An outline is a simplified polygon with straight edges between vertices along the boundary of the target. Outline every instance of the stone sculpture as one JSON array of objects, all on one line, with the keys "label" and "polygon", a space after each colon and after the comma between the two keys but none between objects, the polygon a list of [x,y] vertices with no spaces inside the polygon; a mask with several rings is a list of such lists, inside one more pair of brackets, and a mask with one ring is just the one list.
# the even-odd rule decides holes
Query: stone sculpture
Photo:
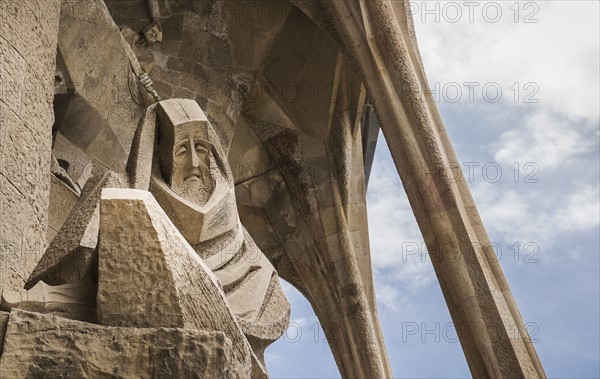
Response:
[{"label": "stone sculpture", "polygon": [[[235,345],[250,343],[253,349],[254,369],[257,376],[265,374],[263,353],[265,348],[284,333],[289,321],[289,305],[281,288],[276,271],[242,226],[237,213],[232,174],[215,132],[197,103],[193,100],[170,99],[150,107],[138,130],[138,138],[150,134],[151,138],[138,139],[133,147],[129,165],[133,180],[124,175],[108,172],[89,181],[79,203],[38,264],[26,286],[31,289],[21,301],[8,301],[3,294],[5,308],[28,309],[106,325],[144,327],[161,326],[220,331],[216,325],[204,325],[205,320],[224,318],[224,313],[232,314],[234,328],[241,328],[247,340],[238,338]],[[131,215],[134,209],[127,211],[128,203],[115,209],[108,216],[104,192],[107,187],[123,187],[133,181],[133,187],[151,191],[144,201],[148,208],[155,197],[171,222],[159,220],[164,229],[174,229],[158,240],[178,239],[200,258],[184,264],[180,256],[144,257],[153,250],[151,242],[156,239],[148,235],[149,226],[140,226],[142,216],[132,218],[129,223],[122,220],[120,213]],[[199,309],[212,309],[215,314],[193,318],[186,324],[170,322],[183,302],[192,297],[203,299],[209,295],[207,291],[223,292],[228,304],[219,311],[211,301],[200,301],[187,305],[193,314]],[[172,294],[161,284],[177,277],[178,270],[214,273],[219,284],[213,283],[213,287],[193,289],[193,275],[190,284],[176,283]],[[48,288],[41,280],[54,285],[51,292],[58,293],[66,287],[66,299],[47,297],[34,302],[30,297],[39,292],[35,287]],[[163,273],[160,265],[153,269],[154,262],[162,260],[167,264],[173,261],[180,265]],[[145,195],[123,192],[123,200],[132,200]],[[148,267],[132,266],[142,259]],[[192,292],[181,294],[178,285]],[[148,294],[157,296],[151,300],[142,297]],[[131,276],[134,272],[140,274],[137,281]],[[59,313],[55,308],[71,310]],[[156,287],[143,287],[152,282]],[[161,248],[165,253],[173,249]]]},{"label": "stone sculpture", "polygon": [[250,347],[230,310],[224,295],[214,276],[169,220],[148,191],[112,188],[103,190],[100,203],[98,261],[97,317],[91,322],[73,321],[62,317],[28,314],[16,308],[11,311],[0,366],[0,372],[8,377],[32,378],[53,375],[60,377],[193,377],[197,375],[211,375],[236,378],[265,377],[264,369],[251,352]]},{"label": "stone sculpture", "polygon": [[[245,333],[261,360],[264,349],[284,333],[289,321],[289,306],[281,288],[276,271],[248,234],[239,219],[236,206],[232,174],[216,133],[196,101],[181,99],[172,99],[158,103],[158,143],[150,143],[145,149],[158,148],[154,155],[149,190],[182,234],[217,277],[222,285],[232,310]],[[144,174],[137,172],[137,178]],[[150,154],[137,154],[146,157]]]},{"label": "stone sculpture", "polygon": [[[65,356],[58,367],[73,366],[73,377],[100,376],[188,377],[191,372],[239,377],[267,375],[262,362],[262,350],[282,333],[287,322],[287,303],[276,278],[283,277],[307,297],[320,320],[342,377],[392,377],[377,314],[370,259],[365,193],[379,123],[425,240],[437,275],[473,377],[545,377],[476,209],[427,84],[407,1],[247,0],[180,1],[176,0],[0,0],[0,9],[5,17],[0,26],[0,72],[4,87],[15,93],[0,93],[0,241],[5,241],[1,252],[0,285],[4,313],[0,313],[0,341],[4,341],[0,369],[14,377],[37,377],[58,356]],[[132,261],[119,246],[127,246],[144,261]],[[215,312],[196,313],[209,303]],[[165,292],[155,292],[155,276]],[[135,271],[131,284],[123,279]],[[164,308],[154,306],[157,295]],[[183,353],[185,362],[172,358]],[[150,346],[149,355],[138,352]]]}]

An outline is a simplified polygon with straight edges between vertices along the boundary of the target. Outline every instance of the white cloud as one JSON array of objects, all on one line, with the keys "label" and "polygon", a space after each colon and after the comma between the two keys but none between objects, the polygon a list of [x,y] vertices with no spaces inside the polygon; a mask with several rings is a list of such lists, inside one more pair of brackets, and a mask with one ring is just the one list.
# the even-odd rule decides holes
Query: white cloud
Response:
[{"label": "white cloud", "polygon": [[[377,280],[376,284],[376,294],[377,302],[383,305],[387,309],[397,312],[400,308],[401,298],[401,294],[398,287],[381,280]],[[375,277],[377,279],[380,277]]]},{"label": "white cloud", "polygon": [[403,244],[410,243],[420,243],[422,239],[413,214],[400,182],[397,172],[388,153],[384,157],[379,156],[375,159],[370,180],[367,200],[369,229],[371,245],[371,249],[378,252],[372,258],[374,268],[381,269],[395,267],[403,262]]},{"label": "white cloud", "polygon": [[591,131],[588,125],[579,121],[540,111],[527,116],[524,122],[524,126],[515,128],[503,133],[500,138],[499,144],[496,148],[495,159],[509,167],[516,161],[522,165],[532,162],[542,169],[547,170],[563,167],[577,157],[589,152],[596,146],[597,138],[597,130]]},{"label": "white cloud", "polygon": [[[513,188],[491,183],[479,183],[473,187],[473,195],[484,223],[490,235],[492,242],[509,245],[517,243],[522,246],[527,243],[533,242],[543,247],[545,255],[551,258],[548,254],[561,254],[553,248],[557,244],[573,237],[575,233],[584,233],[597,230],[600,220],[600,189],[598,185],[582,184],[580,188],[564,193],[560,191],[549,191],[541,188],[534,191],[517,191]],[[572,254],[575,259],[578,254]]]},{"label": "white cloud", "polygon": [[570,195],[565,205],[557,211],[554,217],[556,223],[564,230],[588,230],[596,228],[600,225],[600,187],[597,185],[586,185]]},{"label": "white cloud", "polygon": [[[493,142],[486,145],[476,139],[465,145],[465,155],[485,160],[492,156],[506,173],[515,162],[519,162],[521,175],[532,172],[523,168],[526,163],[533,162],[540,173],[535,178],[562,178],[562,182],[546,180],[535,186],[523,186],[523,176],[518,186],[502,183],[479,182],[472,185],[473,194],[485,224],[491,236],[509,242],[543,241],[548,249],[560,239],[562,234],[589,230],[598,226],[598,202],[597,169],[597,156],[591,157],[598,149],[599,94],[600,70],[598,47],[600,43],[599,23],[600,3],[596,1],[495,1],[481,1],[474,10],[472,23],[466,2],[442,1],[429,2],[413,1],[414,17],[421,53],[430,82],[440,84],[473,82],[498,83],[503,92],[502,101],[496,105],[485,102],[479,86],[475,93],[475,105],[491,116],[490,135],[501,130]],[[527,82],[534,82],[540,89],[534,97],[538,103],[523,103],[524,96],[532,92],[523,88]],[[502,119],[506,112],[522,115],[522,122],[501,124],[492,120]],[[485,6],[493,17],[496,5],[502,8],[502,15],[496,24],[485,19]],[[580,177],[568,171],[576,167],[591,167],[590,176]],[[456,3],[463,15],[458,22],[452,24]],[[424,5],[431,11],[437,4],[439,17],[436,23],[435,13],[423,14]],[[462,103],[468,102],[467,87],[463,87]],[[516,102],[514,83],[519,83],[519,96]],[[525,22],[528,15],[536,23]],[[514,19],[517,8],[520,18]]]},{"label": "white cloud", "polygon": [[524,244],[530,242],[540,243],[550,241],[555,233],[557,226],[552,223],[548,204],[555,205],[555,199],[549,200],[548,195],[538,191],[533,192],[517,191],[515,189],[493,183],[482,182],[472,187],[473,195],[482,219],[493,243],[510,245],[514,243]]},{"label": "white cloud", "polygon": [[[449,83],[479,82],[483,85],[487,83],[498,83],[503,92],[503,101],[514,101],[516,90],[513,83],[519,83],[518,103],[522,104],[525,96],[534,92],[534,87],[525,88],[526,83],[532,82],[538,84],[539,92],[532,98],[540,100],[538,106],[547,111],[569,117],[586,118],[597,121],[599,117],[599,66],[598,47],[600,43],[599,30],[599,3],[595,1],[502,1],[492,2],[483,0],[473,13],[473,23],[469,19],[469,9],[464,2],[444,1],[435,2],[413,1],[413,6],[419,9],[414,16],[420,49],[430,82],[439,82],[443,86]],[[488,16],[483,16],[486,4],[499,4],[502,9],[502,15],[496,24],[485,20],[495,16],[493,7],[488,7]],[[440,17],[437,23],[433,14],[425,15],[422,11],[424,2],[431,11],[438,4]],[[455,23],[449,22],[455,17],[450,4],[459,4],[463,16]],[[524,18],[532,14],[531,22],[537,19],[538,23],[527,23]],[[483,100],[480,86],[475,100]],[[514,18],[517,7],[520,18],[517,23]],[[469,99],[466,93],[462,100]]]}]

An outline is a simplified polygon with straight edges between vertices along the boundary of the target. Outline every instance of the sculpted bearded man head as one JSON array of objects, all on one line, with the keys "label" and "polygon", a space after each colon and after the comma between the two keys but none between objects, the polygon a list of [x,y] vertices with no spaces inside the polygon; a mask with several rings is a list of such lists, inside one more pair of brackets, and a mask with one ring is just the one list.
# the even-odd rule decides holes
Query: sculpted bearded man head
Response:
[{"label": "sculpted bearded man head", "polygon": [[215,188],[217,178],[223,175],[217,170],[211,170],[216,164],[208,134],[208,123],[198,119],[176,124],[165,120],[160,122],[159,141],[160,166],[163,177],[174,191],[185,198],[199,205],[205,205]]},{"label": "sculpted bearded man head", "polygon": [[212,239],[236,228],[239,222],[236,209],[233,178],[217,136],[202,110],[195,101],[183,99],[170,99],[159,103],[157,107],[158,121],[158,135],[154,158],[154,166],[150,190],[177,227],[191,244],[195,244]]}]

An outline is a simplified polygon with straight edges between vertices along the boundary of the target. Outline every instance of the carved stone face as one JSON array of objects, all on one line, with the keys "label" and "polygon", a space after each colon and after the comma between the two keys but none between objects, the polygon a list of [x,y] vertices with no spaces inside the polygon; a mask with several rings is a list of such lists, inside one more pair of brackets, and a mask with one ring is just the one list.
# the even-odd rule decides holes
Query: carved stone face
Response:
[{"label": "carved stone face", "polygon": [[162,29],[159,23],[157,22],[153,22],[147,26],[143,31],[145,38],[148,43],[157,43],[162,42]]},{"label": "carved stone face", "polygon": [[215,179],[211,170],[211,162],[213,159],[210,142],[205,139],[206,132],[201,129],[204,125],[197,123],[190,123],[176,126],[173,131],[173,142],[171,148],[162,153],[170,155],[163,161],[170,161],[170,171],[165,178],[175,193],[197,204],[202,205],[206,204],[214,190],[215,186]]}]

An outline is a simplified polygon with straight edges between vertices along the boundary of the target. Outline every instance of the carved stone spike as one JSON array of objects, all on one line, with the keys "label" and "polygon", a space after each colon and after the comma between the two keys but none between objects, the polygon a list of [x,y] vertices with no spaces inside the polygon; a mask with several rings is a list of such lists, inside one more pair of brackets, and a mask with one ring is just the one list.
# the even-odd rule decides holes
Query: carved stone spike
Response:
[{"label": "carved stone spike", "polygon": [[95,264],[95,257],[94,250],[96,249],[98,232],[98,216],[99,212],[98,205],[101,189],[108,186],[115,187],[127,186],[128,181],[117,174],[108,172],[89,180],[83,189],[81,197],[66,221],[44,254],[31,274],[25,286],[26,289],[31,289],[37,282],[41,280],[50,285],[58,285],[80,280],[89,273],[94,274],[92,269]]}]

